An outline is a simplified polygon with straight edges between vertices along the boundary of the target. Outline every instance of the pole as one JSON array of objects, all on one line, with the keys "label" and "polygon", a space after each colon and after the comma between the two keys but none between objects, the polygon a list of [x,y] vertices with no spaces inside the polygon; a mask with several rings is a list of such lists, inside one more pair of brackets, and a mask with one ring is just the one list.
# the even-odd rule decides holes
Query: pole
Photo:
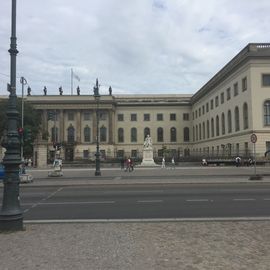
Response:
[{"label": "pole", "polygon": [[57,141],[56,128],[56,108],[54,111],[54,140],[55,148],[55,152],[54,161],[56,158],[57,145]]},{"label": "pole", "polygon": [[255,143],[253,143],[253,147],[254,159],[254,176],[256,176],[256,148]]},{"label": "pole", "polygon": [[19,184],[20,180],[19,175],[19,165],[21,164],[20,153],[20,145],[19,136],[17,128],[18,124],[19,116],[18,110],[16,108],[17,97],[16,94],[16,57],[18,53],[16,39],[16,0],[12,0],[11,29],[10,47],[9,51],[10,55],[10,84],[8,84],[8,90],[10,93],[8,101],[7,116],[7,137],[3,142],[3,146],[6,150],[5,155],[3,159],[3,163],[5,167],[5,176],[3,182],[3,197],[2,208],[0,214],[0,231],[16,231],[23,230],[23,212],[20,207],[20,203]]},{"label": "pole", "polygon": [[[24,131],[24,85],[28,84],[27,83],[26,79],[23,77],[21,77],[20,81],[22,85],[22,94],[21,111],[21,126]],[[23,163],[23,154],[24,144],[23,146],[24,142],[24,138],[23,134],[25,133],[22,133],[21,138],[21,160]]]},{"label": "pole", "polygon": [[71,95],[73,95],[73,69],[71,69]]}]

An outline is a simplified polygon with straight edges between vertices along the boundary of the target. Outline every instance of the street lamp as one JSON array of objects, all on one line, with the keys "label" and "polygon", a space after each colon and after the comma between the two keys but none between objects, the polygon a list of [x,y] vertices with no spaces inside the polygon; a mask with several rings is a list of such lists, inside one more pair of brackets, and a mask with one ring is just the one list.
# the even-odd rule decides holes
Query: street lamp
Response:
[{"label": "street lamp", "polygon": [[97,125],[96,138],[96,152],[95,157],[96,155],[96,165],[95,176],[101,176],[100,165],[100,159],[99,142],[99,103],[100,99],[99,88],[98,79],[96,79],[96,84],[93,89],[94,91],[94,97],[97,104],[96,109],[96,121]]},{"label": "street lamp", "polygon": [[16,56],[18,52],[17,48],[16,39],[16,0],[12,0],[11,29],[10,47],[9,51],[10,55],[10,84],[8,84],[8,90],[10,93],[8,101],[7,116],[7,136],[2,144],[6,151],[3,159],[3,163],[5,167],[5,176],[3,182],[4,185],[3,190],[3,199],[2,208],[0,214],[0,231],[14,231],[23,230],[23,213],[20,207],[19,184],[20,180],[19,175],[19,166],[21,162],[20,153],[20,144],[18,130],[17,130],[19,114],[16,108],[16,103],[17,99],[16,92]]},{"label": "street lamp", "polygon": [[[28,84],[27,83],[26,79],[23,77],[20,78],[20,82],[22,85],[22,93],[21,110],[21,126],[22,130],[24,130],[24,85]],[[21,161],[24,162],[23,154],[24,142],[24,135],[23,137],[24,132],[23,132],[21,138]]]}]

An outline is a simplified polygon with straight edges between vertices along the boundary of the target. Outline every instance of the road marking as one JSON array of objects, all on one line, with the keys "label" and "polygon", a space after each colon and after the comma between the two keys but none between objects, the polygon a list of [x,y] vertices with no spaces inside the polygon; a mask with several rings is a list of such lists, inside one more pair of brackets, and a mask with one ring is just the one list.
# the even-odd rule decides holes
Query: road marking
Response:
[{"label": "road marking", "polygon": [[137,203],[159,203],[163,202],[163,200],[138,200]]},{"label": "road marking", "polygon": [[49,202],[39,203],[39,205],[72,205],[89,204],[112,204],[116,202],[114,201],[92,201],[84,202],[86,201],[79,202],[75,201],[77,202]]},{"label": "road marking", "polygon": [[60,192],[63,188],[62,186],[61,188],[59,188],[54,192],[48,195],[46,198],[45,198],[41,200],[46,201],[48,199],[52,198],[56,193]]},{"label": "road marking", "polygon": [[190,202],[206,202],[210,200],[206,199],[188,199],[185,201]]},{"label": "road marking", "polygon": [[266,200],[266,201],[270,200],[270,198],[265,198],[262,200]]},{"label": "road marking", "polygon": [[233,201],[254,201],[257,199],[251,198],[234,198]]}]

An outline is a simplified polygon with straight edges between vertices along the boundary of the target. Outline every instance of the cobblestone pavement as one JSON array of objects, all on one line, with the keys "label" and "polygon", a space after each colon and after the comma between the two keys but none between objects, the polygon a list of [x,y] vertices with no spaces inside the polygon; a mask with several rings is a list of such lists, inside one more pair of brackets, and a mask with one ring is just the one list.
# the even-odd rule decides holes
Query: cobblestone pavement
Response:
[{"label": "cobblestone pavement", "polygon": [[237,269],[264,270],[270,270],[270,221],[231,222],[171,222],[119,223],[100,223],[50,224],[26,224],[26,231],[0,234],[0,270],[36,269],[53,270],[70,269],[74,270],[87,269],[94,270],[99,269],[148,270],[174,269],[197,270],[201,269],[214,270],[233,270]]}]

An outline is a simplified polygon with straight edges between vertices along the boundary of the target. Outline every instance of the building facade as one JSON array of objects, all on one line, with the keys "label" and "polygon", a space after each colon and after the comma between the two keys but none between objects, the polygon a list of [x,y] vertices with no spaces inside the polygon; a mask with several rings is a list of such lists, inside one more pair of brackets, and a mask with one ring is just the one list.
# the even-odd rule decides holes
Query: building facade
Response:
[{"label": "building facade", "polygon": [[[43,95],[27,96],[26,99],[42,114],[42,131],[34,146],[33,161],[39,167],[46,166],[48,161],[54,158],[54,143],[61,144],[60,156],[66,161],[87,161],[95,159],[97,126],[97,114],[99,118],[100,149],[102,158],[108,159],[126,156],[141,158],[144,139],[148,133],[152,137],[154,150],[154,158],[158,159],[165,155],[183,159],[207,157],[220,158],[228,158],[238,155],[245,157],[253,156],[255,146],[257,158],[263,158],[265,153],[270,147],[270,44],[249,44],[200,89],[193,95],[111,95],[101,95],[99,102],[95,101],[94,96],[88,95],[58,95]],[[254,132],[257,137],[256,145],[249,139]]]}]

